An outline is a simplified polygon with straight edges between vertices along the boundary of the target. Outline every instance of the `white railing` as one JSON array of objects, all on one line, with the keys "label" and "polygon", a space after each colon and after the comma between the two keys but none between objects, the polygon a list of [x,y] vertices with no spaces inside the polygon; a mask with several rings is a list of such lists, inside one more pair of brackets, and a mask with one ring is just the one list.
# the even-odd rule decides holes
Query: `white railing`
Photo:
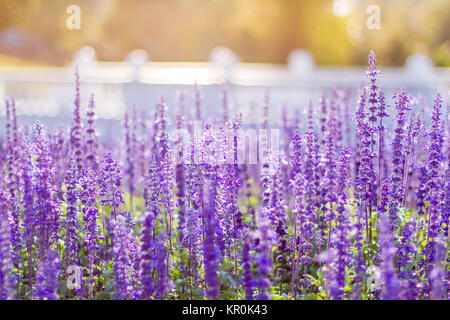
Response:
[{"label": "white railing", "polygon": [[[85,106],[92,91],[96,97],[99,118],[110,119],[121,119],[126,106],[136,104],[139,109],[153,108],[161,93],[165,95],[169,104],[169,112],[173,112],[171,105],[176,104],[177,92],[185,89],[187,105],[192,104],[193,97],[191,86],[197,83],[202,86],[203,108],[208,112],[213,112],[221,107],[219,98],[223,82],[227,83],[234,106],[243,110],[252,103],[261,104],[266,87],[270,90],[271,103],[275,108],[283,105],[288,108],[305,106],[310,98],[315,104],[322,92],[329,93],[334,87],[347,88],[355,95],[363,80],[367,84],[364,67],[316,67],[310,71],[303,73],[290,70],[286,65],[256,64],[237,63],[231,70],[225,70],[210,63],[158,62],[149,62],[137,69],[125,62],[95,62],[88,66],[79,67],[82,80],[82,102]],[[68,117],[73,100],[74,86],[74,68],[24,68],[2,67],[0,71],[0,101],[4,101],[5,96],[14,97],[17,101],[19,115],[31,117]],[[379,78],[379,83],[386,91],[388,97],[402,87],[421,94],[427,101],[438,91],[446,97],[450,89],[450,68],[435,68],[428,72],[412,72],[402,68],[382,68],[382,73]],[[4,113],[4,103],[0,102],[0,116]]]}]

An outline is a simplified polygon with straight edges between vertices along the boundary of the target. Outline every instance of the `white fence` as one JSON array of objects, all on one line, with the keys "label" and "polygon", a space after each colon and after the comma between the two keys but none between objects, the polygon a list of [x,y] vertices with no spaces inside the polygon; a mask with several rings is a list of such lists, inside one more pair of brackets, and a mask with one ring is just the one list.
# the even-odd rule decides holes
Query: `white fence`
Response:
[{"label": "white fence", "polygon": [[[165,95],[169,108],[169,113],[173,115],[178,95],[181,91],[185,92],[187,107],[193,106],[193,86],[196,82],[201,86],[202,98],[202,107],[205,114],[215,114],[221,107],[220,96],[223,82],[227,83],[232,105],[247,117],[254,117],[249,114],[249,105],[261,106],[266,88],[270,91],[271,108],[274,113],[272,119],[276,119],[281,105],[289,109],[304,107],[310,98],[316,105],[321,94],[330,92],[334,88],[348,88],[352,96],[352,102],[356,103],[355,95],[362,82],[368,83],[364,67],[316,67],[305,73],[292,70],[283,65],[255,64],[238,63],[227,71],[210,63],[185,63],[149,62],[139,68],[135,68],[127,62],[95,62],[88,66],[80,67],[82,83],[82,103],[85,107],[91,93],[95,93],[98,118],[103,119],[121,119],[126,106],[136,105],[139,110],[153,109],[161,94]],[[57,123],[65,123],[69,119],[74,93],[74,68],[9,68],[5,67],[0,69],[0,114],[4,115],[4,98],[10,96],[16,98],[19,116],[31,119],[52,117]],[[385,89],[387,97],[391,96],[401,87],[406,87],[411,93],[420,93],[429,104],[438,90],[446,98],[450,90],[450,68],[434,68],[430,70],[410,70],[403,68],[381,68],[382,73],[379,78],[379,85]]]}]

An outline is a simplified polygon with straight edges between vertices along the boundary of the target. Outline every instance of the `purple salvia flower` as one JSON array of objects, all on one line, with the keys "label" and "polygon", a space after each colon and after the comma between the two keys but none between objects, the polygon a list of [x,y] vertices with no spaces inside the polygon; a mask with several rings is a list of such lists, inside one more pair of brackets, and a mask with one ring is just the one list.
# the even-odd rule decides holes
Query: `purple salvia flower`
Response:
[{"label": "purple salvia flower", "polygon": [[[16,110],[16,105],[15,100],[11,98],[10,101],[11,118],[10,120],[12,127],[12,134],[9,140],[10,144],[8,148],[8,178],[8,188],[12,196],[16,199],[19,191],[19,172],[17,171],[19,158],[20,144],[18,133],[18,128]],[[18,218],[17,214],[13,213],[13,217],[16,224],[18,224]]]},{"label": "purple salvia flower", "polygon": [[217,203],[217,210],[216,219],[217,225],[216,229],[217,241],[219,248],[224,255],[226,249],[231,250],[230,246],[232,242],[233,238],[233,215],[230,211],[232,205],[232,201],[230,198],[230,192],[232,187],[229,183],[230,178],[227,171],[227,167],[224,165],[219,169],[218,176],[218,192],[216,201]]},{"label": "purple salvia flower", "polygon": [[135,178],[135,165],[134,161],[135,151],[135,145],[133,140],[133,136],[135,136],[134,128],[136,127],[131,122],[128,112],[126,110],[124,120],[125,138],[126,158],[126,162],[127,166],[125,172],[128,178],[128,187],[130,195],[130,207],[134,207],[132,205],[135,185],[134,176]]},{"label": "purple salvia flower", "polygon": [[376,199],[375,184],[376,186],[376,177],[373,166],[373,160],[374,156],[372,139],[375,128],[367,118],[367,113],[365,110],[366,100],[366,88],[362,88],[360,94],[360,98],[356,112],[357,132],[357,139],[359,155],[359,164],[356,168],[356,186],[355,195],[364,209],[366,224],[366,233],[367,243],[370,243],[371,239],[371,234],[369,225],[369,221],[371,216],[372,208]]},{"label": "purple salvia flower", "polygon": [[66,266],[75,265],[79,265],[78,252],[79,252],[78,241],[78,233],[79,226],[77,218],[78,210],[78,180],[77,178],[79,175],[77,171],[78,169],[75,161],[72,161],[69,169],[66,175],[65,181],[66,189],[66,198],[67,206],[64,224],[66,231],[65,238],[64,257]]},{"label": "purple salvia flower", "polygon": [[[377,93],[378,88],[376,84],[376,79],[379,72],[376,67],[376,58],[375,54],[372,49],[369,54],[369,66],[368,70],[366,74],[370,82],[368,103],[369,105],[368,109],[370,113],[368,119],[368,123],[370,130],[370,149],[372,157],[371,156],[370,166],[373,173],[373,164],[372,160],[375,156],[374,152],[375,140],[374,136],[376,132],[377,112],[377,106],[379,99]],[[377,182],[373,180],[371,181],[374,185]],[[374,200],[376,203],[376,197]]]},{"label": "purple salvia flower", "polygon": [[[448,293],[448,277],[445,276],[445,263],[448,262],[448,253],[446,252],[448,249],[448,242],[445,246],[445,238],[440,236],[440,239],[437,239],[434,244],[434,256],[433,267],[427,276],[428,278],[430,290],[429,294],[429,298],[433,300],[438,300],[445,299],[446,293]],[[447,272],[448,275],[448,269]]]},{"label": "purple salvia flower", "polygon": [[43,261],[50,246],[58,240],[58,232],[60,228],[59,223],[60,214],[59,203],[56,193],[56,189],[53,183],[55,181],[54,177],[55,171],[54,164],[49,151],[49,145],[45,133],[45,127],[38,121],[34,128],[35,132],[34,155],[36,161],[33,174],[36,197],[35,217],[36,219],[35,224],[38,236],[38,242],[40,249],[40,260]]},{"label": "purple salvia flower", "polygon": [[369,99],[368,99],[370,115],[369,120],[373,125],[377,122],[377,105],[379,101],[378,98],[376,81],[377,77],[380,72],[376,67],[376,55],[372,49],[369,54],[369,66],[368,70],[366,74],[369,79],[370,83],[369,92]]},{"label": "purple salvia flower", "polygon": [[207,292],[211,299],[217,299],[219,294],[219,282],[217,272],[218,251],[216,245],[215,233],[216,221],[215,217],[216,205],[215,203],[217,194],[216,186],[217,182],[216,173],[211,173],[209,177],[209,192],[206,206],[204,208],[204,220],[205,229],[204,244],[204,258],[205,278],[208,288]]},{"label": "purple salvia flower", "polygon": [[[282,124],[283,142],[284,147],[283,148],[283,160],[281,164],[282,166],[282,177],[283,183],[289,181],[291,177],[289,164],[291,163],[290,158],[290,147],[291,129],[289,125],[288,118],[288,113],[285,106],[283,106],[282,111],[282,115],[281,120]],[[286,197],[289,194],[290,188],[284,188],[283,193]],[[308,116],[308,121],[312,120]],[[312,108],[310,100],[309,105]]]},{"label": "purple salvia flower", "polygon": [[[5,147],[6,151],[9,152],[9,148],[10,148],[12,144],[11,143],[11,103],[9,98],[6,98],[5,101],[5,110],[6,114],[5,125],[5,145],[6,143]],[[8,153],[7,153],[6,154],[8,157]]]},{"label": "purple salvia flower", "polygon": [[[262,197],[261,206],[259,210],[259,221],[260,241],[259,254],[257,259],[258,267],[258,275],[259,273],[258,284],[259,292],[258,299],[265,300],[270,299],[266,292],[270,285],[269,273],[271,269],[272,255],[272,237],[270,225],[274,219],[271,215],[270,204],[272,190],[271,179],[272,181],[271,173],[269,152],[268,150],[267,141],[263,140],[261,145],[262,151],[261,188],[263,193]],[[267,112],[265,112],[265,119],[263,125],[263,127],[267,128]],[[267,103],[267,109],[268,107],[268,101]]]},{"label": "purple salvia flower", "polygon": [[341,91],[337,89],[335,89],[334,88],[332,97],[330,101],[330,115],[331,113],[333,120],[334,118],[334,127],[333,129],[335,136],[334,138],[337,149],[339,149],[343,136],[342,131],[342,110]]},{"label": "purple salvia flower", "polygon": [[187,219],[187,232],[186,236],[185,245],[188,249],[188,265],[187,269],[189,284],[190,291],[198,285],[200,261],[200,253],[198,252],[201,245],[201,237],[202,229],[197,227],[202,223],[199,221],[202,214],[200,210],[192,208],[188,208],[186,213]]},{"label": "purple salvia flower", "polygon": [[446,124],[446,138],[445,136],[446,142],[446,154],[445,152],[447,159],[447,169],[445,170],[450,170],[450,101],[448,101],[447,104],[447,110],[446,119],[447,117]]},{"label": "purple salvia flower", "polygon": [[140,133],[138,139],[137,138],[138,144],[137,148],[138,156],[137,154],[138,162],[139,176],[141,180],[145,180],[145,176],[147,171],[147,159],[149,150],[148,147],[150,139],[150,131],[148,128],[148,122],[146,110],[142,110],[140,119],[138,120]]},{"label": "purple salvia flower", "polygon": [[243,237],[242,260],[242,267],[244,271],[243,278],[243,285],[245,292],[245,300],[253,300],[253,285],[252,266],[251,262],[250,249],[249,236],[247,228],[243,231]]},{"label": "purple salvia flower", "polygon": [[[307,194],[308,182],[300,171],[295,177],[293,182],[294,194],[293,212],[294,218],[294,229],[293,236],[295,248],[294,252],[297,251],[297,258],[294,264],[291,282],[292,282],[291,286],[294,292],[293,295],[296,296],[298,283],[302,288],[306,288],[306,280],[302,279],[300,282],[298,281],[299,271],[299,263],[305,268],[313,262],[310,255],[314,248],[313,244],[315,234],[313,229],[316,222],[316,218],[313,207],[310,202],[309,195]],[[316,243],[319,248],[322,245],[321,239],[316,239]]]},{"label": "purple salvia flower", "polygon": [[270,209],[271,202],[273,189],[273,184],[272,182],[273,178],[271,172],[269,152],[266,140],[263,140],[261,144],[262,153],[261,158],[262,166],[260,170],[261,174],[261,185],[262,195],[261,204],[265,211],[264,214],[267,215],[269,222],[273,227],[275,219],[272,215],[272,211]]},{"label": "purple salvia flower", "polygon": [[[23,161],[22,173],[23,183],[23,199],[22,203],[23,209],[23,223],[24,235],[27,251],[28,275],[28,279],[30,287],[30,299],[32,299],[33,289],[32,285],[33,281],[32,280],[33,270],[32,253],[35,235],[35,211],[34,209],[35,205],[34,200],[35,196],[33,188],[32,177],[32,166],[31,157],[27,156]],[[29,153],[31,147],[27,144],[26,149]]]},{"label": "purple salvia flower", "polygon": [[383,121],[383,119],[390,116],[386,112],[386,108],[390,106],[386,105],[384,92],[381,88],[378,95],[378,101],[379,103],[377,116],[379,120],[378,128],[379,138],[378,162],[378,185],[381,189],[381,183],[387,175],[387,162],[384,156],[385,154],[385,127]]},{"label": "purple salvia flower", "polygon": [[353,119],[354,119],[356,123],[355,138],[355,147],[356,155],[354,163],[354,179],[355,189],[354,194],[356,199],[361,199],[364,187],[358,176],[359,172],[359,168],[361,163],[361,140],[366,134],[367,123],[366,118],[367,114],[365,110],[367,89],[362,82],[358,94],[358,100],[357,105]]},{"label": "purple salvia flower", "polygon": [[[302,172],[298,172],[292,180],[291,183],[293,187],[293,205],[292,209],[293,217],[293,240],[294,256],[297,256],[293,264],[293,269],[291,281],[291,287],[293,292],[294,298],[296,297],[298,281],[298,271],[300,260],[300,256],[301,246],[303,243],[302,239],[305,235],[302,231],[303,224],[306,220],[301,218],[306,216],[305,207],[303,203],[305,196],[305,180]],[[298,236],[299,233],[302,236]]]},{"label": "purple salvia flower", "polygon": [[305,187],[308,211],[314,211],[319,204],[319,200],[321,196],[321,169],[319,164],[320,160],[320,155],[318,145],[317,146],[318,140],[313,123],[313,115],[312,104],[309,105],[308,120],[308,128],[305,134],[305,141],[306,149],[304,156],[303,174],[305,181]]},{"label": "purple salvia flower", "polygon": [[443,198],[441,204],[441,226],[444,232],[444,234],[449,234],[450,212],[450,168],[445,171],[444,176],[443,192],[442,193]]},{"label": "purple salvia flower", "polygon": [[174,168],[172,164],[171,155],[170,150],[167,150],[162,159],[159,168],[159,172],[160,187],[159,185],[160,193],[160,205],[159,210],[168,214],[171,216],[172,211],[174,207],[173,199],[174,193],[173,195],[174,177]]},{"label": "purple salvia flower", "polygon": [[[7,171],[8,175],[7,186],[12,198],[11,201],[11,206],[16,206],[16,199],[18,195],[18,174],[17,170],[18,152],[19,145],[18,136],[17,122],[15,100],[13,99],[6,99],[6,145],[7,151],[6,155],[7,161]],[[13,212],[14,221],[18,219]]]},{"label": "purple salvia flower", "polygon": [[292,178],[294,178],[297,173],[301,171],[302,165],[302,152],[301,154],[302,138],[300,132],[297,128],[296,131],[295,129],[291,138],[291,148],[290,152],[291,154],[290,159],[291,163],[291,170]]},{"label": "purple salvia flower", "polygon": [[143,224],[142,236],[141,241],[141,276],[143,288],[142,293],[144,299],[151,299],[155,289],[153,281],[154,274],[153,273],[155,254],[154,253],[154,241],[153,237],[154,229],[154,217],[153,212],[146,212]]},{"label": "purple salvia flower", "polygon": [[371,157],[370,148],[370,139],[371,133],[367,118],[367,112],[365,111],[366,99],[366,88],[362,87],[360,91],[360,95],[355,115],[357,131],[357,141],[359,148],[356,149],[359,151],[359,163],[356,167],[356,187],[355,194],[356,198],[362,202],[366,202],[371,200],[370,187],[370,176],[372,173],[370,170]]},{"label": "purple salvia flower", "polygon": [[331,104],[332,109],[329,114],[328,125],[328,129],[325,141],[326,141],[326,150],[324,156],[324,165],[325,171],[322,183],[322,192],[323,200],[321,204],[321,209],[323,213],[320,223],[320,229],[324,229],[327,227],[323,224],[328,224],[328,234],[327,249],[329,249],[331,242],[332,222],[335,218],[335,214],[333,205],[337,200],[337,193],[336,195],[337,184],[336,161],[335,162],[337,148],[336,141],[337,132],[335,115],[333,112],[334,101]]},{"label": "purple salvia flower", "polygon": [[429,133],[430,137],[430,142],[428,158],[428,168],[430,176],[435,177],[439,176],[439,167],[440,163],[444,158],[442,154],[443,145],[444,137],[441,126],[441,119],[442,99],[440,94],[438,93],[435,98],[433,107],[431,121],[432,119],[432,126]]},{"label": "purple salvia flower", "polygon": [[198,228],[202,214],[201,207],[202,191],[201,184],[203,180],[202,172],[199,166],[191,163],[187,165],[186,178],[186,236],[185,245],[188,249],[189,253],[188,272],[189,284],[191,288],[197,284],[198,274],[197,270],[199,266],[198,260],[198,250],[201,245],[200,240],[200,236],[203,232],[202,228]]},{"label": "purple salvia flower", "polygon": [[156,295],[157,299],[164,300],[167,292],[168,286],[168,276],[167,271],[168,271],[166,263],[167,254],[167,250],[165,246],[166,236],[164,232],[160,232],[156,239],[155,248],[155,267],[158,276],[156,286]]},{"label": "purple salvia flower", "polygon": [[18,134],[16,110],[15,99],[6,99],[6,131],[7,135],[6,140],[7,152],[6,156],[7,160],[7,187],[10,194],[10,198],[8,202],[11,215],[10,225],[11,239],[11,243],[13,250],[13,261],[15,266],[17,266],[21,258],[18,254],[22,248],[20,227],[20,209],[18,201],[19,197],[19,160],[19,149],[20,147],[18,138]]},{"label": "purple salvia flower", "polygon": [[385,178],[381,186],[379,202],[378,209],[379,212],[386,213],[388,209],[389,201],[389,194],[390,196],[389,189],[389,179],[387,178]]},{"label": "purple salvia flower", "polygon": [[[69,147],[68,142],[65,136],[63,128],[60,125],[57,130],[52,133],[50,138],[49,143],[50,152],[54,161],[56,170],[55,181],[60,187],[64,180],[67,170],[69,166],[69,160],[71,157],[69,153]],[[60,195],[62,198],[62,191]]]},{"label": "purple salvia flower", "polygon": [[448,270],[445,270],[448,259],[448,243],[449,242],[445,243],[446,239],[442,236],[438,236],[440,237],[433,242],[433,248],[432,267],[430,271],[427,275],[429,286],[427,289],[429,289],[429,299],[438,300],[445,299],[448,292],[448,277],[446,277],[446,271],[448,276]]},{"label": "purple salvia flower", "polygon": [[70,147],[71,153],[75,160],[79,170],[79,174],[82,167],[82,131],[81,114],[80,110],[81,106],[80,93],[80,77],[78,67],[75,70],[75,96],[73,114],[72,124],[70,130]]},{"label": "purple salvia flower", "polygon": [[[173,170],[170,159],[170,153],[167,152],[160,167],[156,164],[156,156],[152,154],[150,158],[149,173],[147,177],[146,190],[146,213],[154,215],[150,218],[163,222],[162,218],[165,218],[169,236],[169,241],[171,246],[172,216],[173,205],[171,200],[173,196],[172,187]],[[143,258],[146,262],[144,263],[150,264],[148,251],[141,250],[144,254]],[[146,283],[147,288],[143,288],[147,295],[151,289],[148,283]],[[167,263],[169,263],[169,255],[165,255],[164,258],[167,259]],[[154,228],[153,234],[154,238],[156,236]],[[147,241],[146,247],[151,244]],[[161,216],[160,213],[164,213],[164,216]],[[148,276],[145,281],[149,281]]]},{"label": "purple salvia flower", "polygon": [[89,297],[92,298],[94,281],[93,278],[94,270],[96,263],[99,246],[98,241],[100,238],[99,226],[97,222],[98,210],[96,206],[98,191],[97,189],[96,176],[94,172],[91,168],[87,168],[80,181],[82,191],[80,195],[82,207],[84,225],[83,229],[86,233],[84,240],[84,245],[88,252],[89,272]]},{"label": "purple salvia flower", "polygon": [[321,109],[320,110],[320,129],[321,143],[324,144],[325,142],[325,138],[327,130],[327,119],[328,111],[326,95],[324,93],[321,97],[320,102]]},{"label": "purple salvia flower", "polygon": [[338,206],[336,210],[337,210],[340,215],[344,211],[344,207],[347,203],[347,189],[349,181],[350,164],[351,150],[349,147],[345,145],[341,147],[340,154],[338,161],[339,165],[338,169],[337,184],[339,186],[339,190],[337,193],[337,202]]},{"label": "purple salvia flower", "polygon": [[7,213],[3,212],[1,217],[0,215],[0,300],[13,299],[15,290],[14,287],[14,280],[11,274],[13,264],[11,252],[10,230],[8,220]]},{"label": "purple salvia flower", "polygon": [[[371,214],[372,206],[376,204],[377,200],[377,196],[374,191],[378,188],[376,184],[381,182],[380,173],[377,181],[375,174],[373,160],[376,156],[374,151],[375,143],[375,135],[378,130],[376,124],[377,120],[378,112],[382,103],[379,98],[377,91],[378,87],[376,83],[378,74],[380,73],[376,66],[376,58],[375,53],[372,49],[369,54],[369,68],[366,74],[369,79],[370,84],[369,89],[368,109],[369,111],[368,124],[370,132],[370,153],[371,155],[369,164],[371,173],[370,179],[372,196],[371,200],[375,203],[370,203],[370,211],[369,215]],[[381,146],[381,133],[378,141]],[[380,159],[379,161],[379,170],[380,168]]]},{"label": "purple salvia flower", "polygon": [[57,291],[59,286],[58,279],[60,275],[60,261],[59,257],[55,251],[49,250],[47,255],[44,260],[40,262],[38,270],[36,276],[36,297],[41,300],[54,300],[58,299],[58,295]]},{"label": "purple salvia flower", "polygon": [[157,127],[158,129],[156,133],[158,145],[157,146],[157,154],[156,152],[158,163],[159,163],[165,159],[169,147],[168,140],[167,127],[168,123],[167,114],[167,105],[164,96],[161,96],[160,101],[157,106],[157,120],[158,118]]},{"label": "purple salvia flower", "polygon": [[417,161],[416,148],[417,141],[422,127],[422,121],[420,116],[412,117],[408,126],[407,142],[407,146],[406,150],[407,160],[405,164],[405,175],[406,175],[404,188],[405,192],[403,200],[403,204],[406,205],[407,200],[409,194],[413,193],[412,179],[414,171],[415,163]]},{"label": "purple salvia flower", "polygon": [[155,110],[153,114],[153,122],[152,120],[153,125],[151,126],[150,133],[150,148],[149,152],[150,154],[154,154],[156,158],[159,151],[158,150],[158,143],[159,123],[159,104],[157,104]]},{"label": "purple salvia flower", "polygon": [[431,288],[430,295],[431,296],[429,296],[431,300],[439,300],[443,299],[443,289],[444,289],[442,280],[444,277],[445,272],[444,272],[440,266],[435,266],[430,273],[429,278]]},{"label": "purple salvia flower", "polygon": [[[158,211],[164,213],[164,217],[166,221],[166,223],[170,247],[172,247],[172,218],[174,207],[173,199],[174,195],[173,189],[174,181],[174,169],[172,165],[170,149],[166,149],[168,150],[165,152],[158,169],[159,180],[158,193],[159,194]],[[166,258],[169,259],[169,254]]]},{"label": "purple salvia flower", "polygon": [[123,196],[120,190],[121,182],[122,177],[121,176],[120,169],[118,164],[113,158],[111,153],[106,153],[102,161],[102,169],[98,181],[100,190],[98,194],[104,198],[100,202],[101,206],[109,205],[113,207],[114,218],[118,217],[117,216],[117,210],[121,203],[123,203]]},{"label": "purple salvia flower", "polygon": [[215,131],[211,123],[207,122],[204,127],[203,136],[199,138],[201,139],[200,152],[202,168],[207,172],[210,171],[214,164],[215,166],[219,159],[216,157],[218,156],[216,148]]},{"label": "purple salvia flower", "polygon": [[397,300],[399,297],[399,284],[395,268],[393,259],[395,254],[395,247],[392,240],[392,235],[390,229],[388,220],[385,214],[381,214],[379,218],[380,237],[381,259],[382,260],[381,267],[381,275],[383,282],[382,292],[383,292],[382,300]]},{"label": "purple salvia flower", "polygon": [[131,299],[133,294],[132,289],[132,281],[131,277],[132,273],[132,264],[130,248],[131,238],[131,230],[127,225],[124,216],[118,216],[114,223],[113,246],[114,261],[113,261],[115,280],[115,300],[122,300]]},{"label": "purple salvia flower", "polygon": [[[181,105],[176,116],[177,119],[176,124],[176,128],[178,135],[174,146],[174,150],[176,158],[176,178],[177,192],[176,194],[178,202],[177,204],[179,209],[178,216],[178,223],[179,237],[180,241],[183,241],[186,221],[185,216],[185,167],[183,159],[184,155],[184,148],[182,132],[184,119]],[[182,99],[183,95],[179,98]]]},{"label": "purple salvia flower", "polygon": [[273,220],[271,222],[274,230],[277,236],[279,243],[287,234],[287,228],[285,224],[286,214],[285,216],[286,203],[283,196],[284,195],[283,190],[282,176],[279,168],[276,173],[272,177],[272,188],[269,211],[270,209],[270,216]]},{"label": "purple salvia flower", "polygon": [[356,254],[354,255],[353,260],[355,275],[353,279],[354,283],[351,294],[352,294],[352,299],[357,300],[361,299],[362,288],[361,283],[365,280],[364,276],[366,273],[366,265],[362,246],[363,242],[363,225],[361,221],[365,220],[364,210],[362,206],[358,206],[357,211],[356,217],[356,221],[353,225],[354,235],[354,246]]},{"label": "purple salvia flower", "polygon": [[141,248],[135,236],[131,236],[131,241],[129,245],[132,264],[131,280],[132,288],[132,295],[135,300],[141,299],[143,291],[143,286],[141,278],[142,272],[141,268],[142,264],[142,255]]},{"label": "purple salvia flower", "polygon": [[445,158],[442,152],[443,150],[444,135],[442,130],[440,116],[441,118],[442,99],[439,93],[437,95],[433,105],[432,118],[432,126],[429,133],[430,137],[430,144],[428,150],[428,163],[427,168],[429,179],[427,183],[428,194],[426,198],[429,202],[429,215],[427,238],[436,237],[438,232],[440,221],[438,214],[438,208],[442,191],[441,184],[443,183],[440,171],[440,164]]},{"label": "purple salvia flower", "polygon": [[160,200],[160,169],[156,162],[156,158],[154,154],[151,154],[149,161],[149,167],[148,174],[146,178],[146,202],[145,204],[146,212],[153,214],[153,218],[158,218],[159,209],[158,204]]},{"label": "purple salvia flower", "polygon": [[340,300],[344,298],[344,290],[346,281],[346,268],[350,261],[350,240],[348,234],[348,219],[346,210],[343,207],[343,211],[338,213],[337,220],[337,224],[335,233],[333,236],[333,240],[332,245],[335,252],[333,261],[332,272],[332,279],[330,287],[330,292],[334,300]]},{"label": "purple salvia flower", "polygon": [[258,280],[257,282],[259,291],[258,298],[260,300],[266,300],[271,299],[267,292],[268,288],[270,287],[271,283],[269,276],[272,269],[272,238],[270,226],[268,219],[268,209],[264,207],[260,209],[259,220],[260,241],[259,246],[259,253],[257,258],[258,272]]},{"label": "purple salvia flower", "polygon": [[[138,176],[140,163],[139,152],[139,147],[137,135],[138,125],[137,113],[136,109],[136,105],[132,105],[131,116],[131,121],[130,125],[131,125],[130,129],[131,149],[133,153],[132,158],[133,156],[132,162],[133,160],[133,174],[134,176]],[[133,196],[134,194],[135,188],[134,184],[132,188],[133,192]],[[135,184],[139,182],[138,180]]]},{"label": "purple salvia flower", "polygon": [[[336,190],[337,181],[336,164],[335,160],[336,156],[336,143],[335,139],[336,135],[336,120],[330,111],[328,122],[328,129],[326,139],[326,152],[324,156],[325,175],[323,180],[323,184],[324,206],[322,210],[327,213],[326,220],[330,222],[334,219],[334,213],[332,208],[332,204],[337,201]],[[326,208],[327,202],[330,206],[330,208]]]},{"label": "purple salvia flower", "polygon": [[337,182],[340,190],[337,194],[337,206],[336,210],[338,214],[337,219],[336,233],[332,240],[332,247],[334,248],[335,252],[333,264],[333,280],[330,287],[330,292],[334,299],[342,299],[343,297],[345,284],[345,270],[350,261],[350,256],[349,251],[350,243],[348,235],[349,229],[349,222],[345,206],[347,203],[347,195],[348,175],[350,168],[349,160],[351,155],[350,148],[344,145],[341,149],[339,160],[339,172]]},{"label": "purple salvia flower", "polygon": [[86,115],[87,117],[86,140],[87,154],[86,158],[87,166],[95,170],[97,169],[97,139],[97,134],[95,126],[95,121],[96,117],[95,110],[95,105],[94,94],[91,95]]},{"label": "purple salvia flower", "polygon": [[404,174],[405,154],[404,139],[405,141],[405,132],[404,128],[406,123],[406,111],[411,109],[411,104],[415,102],[411,96],[407,95],[406,91],[403,87],[399,93],[392,98],[397,99],[395,106],[397,111],[396,120],[396,126],[394,139],[392,143],[392,148],[393,152],[392,157],[393,170],[391,176],[389,211],[389,219],[392,227],[396,224],[397,218],[398,204],[402,202],[404,194],[403,185]]},{"label": "purple salvia flower", "polygon": [[351,120],[352,119],[351,114],[350,98],[350,94],[348,89],[345,89],[341,91],[341,96],[343,108],[343,127],[344,143],[349,147],[353,146],[353,141],[352,137],[353,137],[352,133]]},{"label": "purple salvia flower", "polygon": [[405,223],[399,237],[400,243],[398,246],[396,258],[396,263],[399,269],[398,276],[399,280],[404,283],[405,287],[404,294],[405,298],[409,300],[415,299],[417,295],[416,291],[416,287],[417,283],[416,274],[415,270],[409,270],[410,266],[414,266],[414,260],[417,253],[417,249],[414,240],[414,236],[416,232],[416,221],[411,221]]},{"label": "purple salvia flower", "polygon": [[428,171],[425,165],[423,165],[418,168],[418,174],[417,179],[419,183],[416,190],[415,195],[417,213],[420,217],[421,216],[425,215],[425,209],[426,205],[425,203],[425,199],[428,194],[428,187],[427,183],[429,180]]},{"label": "purple salvia flower", "polygon": [[230,211],[233,218],[233,222],[234,230],[233,235],[237,238],[242,227],[242,214],[238,207],[239,190],[242,186],[242,181],[240,177],[240,171],[238,165],[238,131],[241,125],[242,117],[234,117],[232,125],[232,137],[231,135],[233,145],[232,150],[232,165],[228,166],[228,170],[229,184],[231,189],[230,194],[230,200],[231,202]]}]

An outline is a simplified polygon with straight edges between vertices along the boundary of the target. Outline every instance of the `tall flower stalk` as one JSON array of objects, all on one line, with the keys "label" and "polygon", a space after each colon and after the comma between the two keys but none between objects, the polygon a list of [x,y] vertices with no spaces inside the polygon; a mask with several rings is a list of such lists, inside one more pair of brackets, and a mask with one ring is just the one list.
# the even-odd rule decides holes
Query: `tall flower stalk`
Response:
[{"label": "tall flower stalk", "polygon": [[65,239],[65,247],[64,258],[66,266],[79,265],[79,261],[78,254],[79,250],[78,241],[78,231],[79,227],[78,220],[78,202],[79,198],[78,189],[78,168],[75,161],[73,161],[70,166],[65,179],[66,189],[66,200],[68,205],[66,211],[64,225],[66,230]]},{"label": "tall flower stalk", "polygon": [[98,257],[99,245],[98,241],[101,239],[99,230],[99,226],[97,222],[98,214],[98,210],[96,206],[98,192],[95,173],[92,169],[88,168],[85,173],[80,182],[83,191],[80,196],[81,200],[84,224],[83,230],[87,233],[84,239],[84,244],[87,249],[88,253],[87,257],[89,262],[88,268],[89,272],[89,297],[92,299],[95,282],[93,278],[94,273]]},{"label": "tall flower stalk", "polygon": [[70,130],[70,146],[71,154],[74,158],[77,164],[79,172],[83,167],[82,160],[82,142],[83,144],[82,135],[81,108],[80,89],[80,76],[78,68],[76,68],[75,73],[75,99],[74,99],[72,124]]},{"label": "tall flower stalk", "polygon": [[35,224],[38,236],[38,243],[40,252],[39,256],[41,261],[45,260],[49,248],[59,239],[60,221],[60,217],[59,200],[56,195],[56,189],[54,175],[55,171],[54,167],[54,163],[49,150],[49,145],[44,126],[38,122],[34,127],[35,132],[34,155],[36,162],[34,168],[33,178],[36,182],[34,186],[34,190],[36,195],[35,219]]},{"label": "tall flower stalk", "polygon": [[413,98],[407,94],[405,89],[403,88],[392,98],[397,99],[395,106],[397,112],[396,117],[396,125],[394,138],[392,144],[392,162],[393,168],[391,176],[389,211],[389,218],[392,229],[397,222],[397,216],[399,204],[402,202],[405,191],[403,187],[404,185],[403,181],[404,177],[405,157],[405,134],[406,112],[411,109],[411,106],[414,102]]},{"label": "tall flower stalk", "polygon": [[96,171],[98,165],[97,162],[97,149],[98,145],[97,136],[97,132],[95,126],[95,121],[96,117],[95,110],[95,103],[94,94],[92,94],[90,98],[88,108],[86,112],[87,119],[86,138],[87,154],[86,158],[87,166]]}]

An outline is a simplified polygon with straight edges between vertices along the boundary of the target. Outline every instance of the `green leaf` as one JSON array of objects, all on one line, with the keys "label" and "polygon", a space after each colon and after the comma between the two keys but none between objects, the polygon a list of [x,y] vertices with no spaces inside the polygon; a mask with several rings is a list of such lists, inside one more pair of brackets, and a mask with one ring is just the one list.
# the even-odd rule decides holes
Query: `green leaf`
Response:
[{"label": "green leaf", "polygon": [[188,279],[182,278],[184,279],[179,279],[175,280],[174,284],[178,287],[182,287],[184,285],[188,284]]},{"label": "green leaf", "polygon": [[238,293],[233,290],[227,290],[225,291],[219,295],[219,298],[223,298],[228,300],[233,299],[242,299],[242,298]]},{"label": "green leaf", "polygon": [[314,293],[312,293],[308,294],[305,298],[305,300],[322,300],[321,297]]}]

